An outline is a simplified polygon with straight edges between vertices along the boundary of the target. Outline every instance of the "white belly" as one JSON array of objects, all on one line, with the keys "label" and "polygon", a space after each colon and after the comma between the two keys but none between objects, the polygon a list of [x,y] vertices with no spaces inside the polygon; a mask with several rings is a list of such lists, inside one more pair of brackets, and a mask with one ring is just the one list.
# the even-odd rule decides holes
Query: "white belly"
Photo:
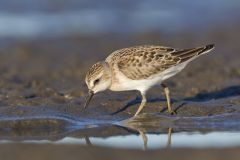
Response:
[{"label": "white belly", "polygon": [[188,63],[182,63],[182,64],[170,68],[158,74],[153,75],[146,79],[138,80],[133,80],[128,78],[123,74],[120,71],[116,76],[116,78],[119,80],[115,83],[112,83],[110,90],[115,91],[120,91],[135,90],[139,90],[139,91],[144,93],[145,92],[153,86],[159,84],[160,84],[165,80],[173,76],[182,70],[187,64]]}]

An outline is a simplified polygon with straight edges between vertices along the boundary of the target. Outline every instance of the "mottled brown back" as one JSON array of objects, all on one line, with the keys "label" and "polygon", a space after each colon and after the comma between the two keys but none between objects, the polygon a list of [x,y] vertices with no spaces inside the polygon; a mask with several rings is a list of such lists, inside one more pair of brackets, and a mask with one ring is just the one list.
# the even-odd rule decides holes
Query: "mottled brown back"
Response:
[{"label": "mottled brown back", "polygon": [[191,49],[179,50],[167,47],[160,46],[146,45],[144,46],[139,46],[122,49],[118,50],[114,52],[108,57],[106,61],[110,63],[117,63],[117,65],[120,71],[126,76],[131,79],[136,80],[145,79],[153,75],[161,72],[171,67],[175,66],[201,54],[201,53],[205,53],[213,48],[213,45],[210,45],[202,47]]}]

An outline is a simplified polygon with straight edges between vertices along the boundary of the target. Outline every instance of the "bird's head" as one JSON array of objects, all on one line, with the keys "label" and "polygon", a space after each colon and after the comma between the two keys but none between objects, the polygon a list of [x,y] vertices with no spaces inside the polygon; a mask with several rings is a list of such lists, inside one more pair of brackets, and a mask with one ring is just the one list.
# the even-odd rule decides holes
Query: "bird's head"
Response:
[{"label": "bird's head", "polygon": [[88,108],[87,107],[93,96],[95,94],[102,91],[107,90],[110,86],[112,81],[111,74],[111,70],[107,62],[103,62],[103,61],[95,64],[91,67],[90,68],[87,73],[85,79],[85,81],[87,85],[89,92],[89,94],[86,100],[86,102],[84,108]]}]

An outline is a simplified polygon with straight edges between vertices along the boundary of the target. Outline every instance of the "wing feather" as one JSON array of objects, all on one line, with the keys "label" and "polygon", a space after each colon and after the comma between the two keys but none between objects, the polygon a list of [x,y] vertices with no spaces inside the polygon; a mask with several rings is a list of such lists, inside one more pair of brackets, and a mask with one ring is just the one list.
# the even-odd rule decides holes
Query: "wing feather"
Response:
[{"label": "wing feather", "polygon": [[186,61],[201,54],[201,53],[205,53],[209,51],[213,48],[213,45],[209,46],[211,45],[191,49],[179,50],[168,47],[158,46],[151,46],[145,45],[147,46],[139,46],[122,49],[114,52],[106,59],[108,61],[115,62],[122,73],[129,78],[134,80],[138,80],[145,79],[155,74],[157,74],[167,69],[177,65]]}]

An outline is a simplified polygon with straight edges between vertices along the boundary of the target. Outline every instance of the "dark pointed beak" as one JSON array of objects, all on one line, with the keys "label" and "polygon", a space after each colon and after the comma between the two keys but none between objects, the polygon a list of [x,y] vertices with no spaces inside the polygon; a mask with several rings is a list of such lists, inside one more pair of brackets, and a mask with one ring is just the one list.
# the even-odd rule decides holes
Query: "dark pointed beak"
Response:
[{"label": "dark pointed beak", "polygon": [[89,93],[87,97],[86,96],[86,101],[84,107],[85,110],[88,106],[91,100],[94,95],[94,92],[90,90],[89,89]]}]

